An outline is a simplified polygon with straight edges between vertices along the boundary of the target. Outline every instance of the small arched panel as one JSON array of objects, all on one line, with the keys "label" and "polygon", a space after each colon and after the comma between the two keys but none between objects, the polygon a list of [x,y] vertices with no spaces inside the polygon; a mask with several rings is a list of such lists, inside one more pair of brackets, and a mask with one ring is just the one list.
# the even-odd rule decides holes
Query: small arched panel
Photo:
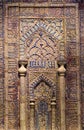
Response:
[{"label": "small arched panel", "polygon": [[34,90],[35,104],[35,126],[36,130],[52,130],[50,129],[51,127],[51,103],[52,95],[52,91],[51,87],[47,85],[44,81],[43,81],[39,83],[37,87],[36,86]]}]

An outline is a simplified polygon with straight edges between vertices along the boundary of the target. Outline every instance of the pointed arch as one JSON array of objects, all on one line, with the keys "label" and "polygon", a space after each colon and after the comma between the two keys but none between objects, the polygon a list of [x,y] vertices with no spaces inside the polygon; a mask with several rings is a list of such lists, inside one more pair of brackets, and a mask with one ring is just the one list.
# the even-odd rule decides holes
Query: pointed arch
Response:
[{"label": "pointed arch", "polygon": [[34,88],[35,89],[41,82],[45,82],[49,87],[53,87],[53,89],[56,85],[56,84],[52,82],[54,81],[52,81],[42,74],[42,75],[39,76],[30,86],[30,88]]},{"label": "pointed arch", "polygon": [[[43,28],[41,29],[45,30],[45,32],[50,34],[51,37],[53,37],[51,31],[50,32],[51,28],[52,27],[47,27],[49,26],[44,23],[45,22],[39,21],[41,22],[37,22],[33,27],[32,26],[30,30],[27,31],[29,32],[27,32],[22,36],[20,40],[25,43],[25,40],[30,37],[32,36],[30,35],[33,35],[38,29]],[[56,33],[55,30],[54,33]]]}]

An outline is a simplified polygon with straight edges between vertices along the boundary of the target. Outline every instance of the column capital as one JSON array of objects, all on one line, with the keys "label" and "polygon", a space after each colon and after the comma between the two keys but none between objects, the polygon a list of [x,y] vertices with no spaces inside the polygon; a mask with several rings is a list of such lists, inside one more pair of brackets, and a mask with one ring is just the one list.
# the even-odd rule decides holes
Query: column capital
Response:
[{"label": "column capital", "polygon": [[34,100],[30,100],[30,108],[33,108],[34,110],[35,106],[35,101]]},{"label": "column capital", "polygon": [[64,66],[65,65],[61,65],[58,69],[58,73],[61,75],[65,75],[66,70]]},{"label": "column capital", "polygon": [[33,98],[31,101],[30,99],[30,107],[35,107],[35,102]]},{"label": "column capital", "polygon": [[27,69],[26,68],[28,61],[26,60],[20,60],[19,62],[20,68],[18,70],[20,76],[25,76],[26,74]]},{"label": "column capital", "polygon": [[58,60],[58,62],[57,62],[59,66],[58,71],[59,74],[61,75],[65,75],[66,69],[65,70],[66,60],[64,59],[62,60]]},{"label": "column capital", "polygon": [[28,62],[27,60],[19,60],[19,62],[18,62],[20,66],[23,65],[23,66],[27,66]]},{"label": "column capital", "polygon": [[66,60],[64,59],[60,59],[62,60],[58,60],[57,63],[59,66],[64,65],[65,67],[66,63]]},{"label": "column capital", "polygon": [[52,98],[51,101],[51,106],[55,106],[56,104],[56,98]]}]

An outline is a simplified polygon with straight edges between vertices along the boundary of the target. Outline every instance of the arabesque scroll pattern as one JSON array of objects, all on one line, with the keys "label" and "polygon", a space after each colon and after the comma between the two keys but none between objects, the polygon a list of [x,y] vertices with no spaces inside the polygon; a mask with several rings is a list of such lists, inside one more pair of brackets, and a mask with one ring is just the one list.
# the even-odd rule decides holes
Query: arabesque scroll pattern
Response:
[{"label": "arabesque scroll pattern", "polygon": [[[36,62],[35,61],[39,62],[52,61],[56,61],[58,57],[58,55],[60,55],[59,51],[58,51],[60,47],[60,42],[62,45],[62,42],[64,47],[64,37],[63,22],[64,22],[63,19],[44,20],[40,20],[39,18],[38,22],[36,19],[30,19],[32,20],[24,19],[26,20],[21,20],[21,34],[22,36],[20,42],[21,40],[20,47],[20,57],[21,55],[23,59],[23,54],[24,52],[24,57],[28,59],[28,61],[32,61]],[[30,23],[31,21],[31,25],[30,27]],[[63,47],[63,52],[64,50],[64,49]],[[23,28],[24,25],[24,30]]]}]

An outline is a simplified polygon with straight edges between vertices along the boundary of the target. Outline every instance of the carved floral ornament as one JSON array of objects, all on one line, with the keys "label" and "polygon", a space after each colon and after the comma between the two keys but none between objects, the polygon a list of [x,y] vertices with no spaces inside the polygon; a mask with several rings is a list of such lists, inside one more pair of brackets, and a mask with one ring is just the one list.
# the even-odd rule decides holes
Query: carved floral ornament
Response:
[{"label": "carved floral ornament", "polygon": [[[54,69],[55,66],[55,62],[54,64],[53,61],[56,61],[58,57],[59,52],[60,42],[62,45],[62,49],[64,45],[64,38],[63,25],[63,21],[62,19],[58,19],[50,20],[50,19],[42,21],[43,20],[40,20],[32,19],[33,23],[31,24],[31,28],[29,24],[29,30],[28,32],[28,24],[27,24],[29,21],[30,20],[26,19],[26,23],[25,23],[24,19],[21,23],[21,34],[22,36],[20,42],[20,57],[21,59],[25,59],[26,57],[30,63],[30,67],[32,63],[31,61],[35,61],[33,62],[33,66],[38,67],[38,64],[44,63],[43,64],[43,66],[47,66],[45,65],[44,64],[48,64],[49,61],[52,61],[52,63],[51,63]],[[27,30],[25,33],[23,27],[26,28],[27,28]],[[38,62],[35,62],[36,61]]]}]

